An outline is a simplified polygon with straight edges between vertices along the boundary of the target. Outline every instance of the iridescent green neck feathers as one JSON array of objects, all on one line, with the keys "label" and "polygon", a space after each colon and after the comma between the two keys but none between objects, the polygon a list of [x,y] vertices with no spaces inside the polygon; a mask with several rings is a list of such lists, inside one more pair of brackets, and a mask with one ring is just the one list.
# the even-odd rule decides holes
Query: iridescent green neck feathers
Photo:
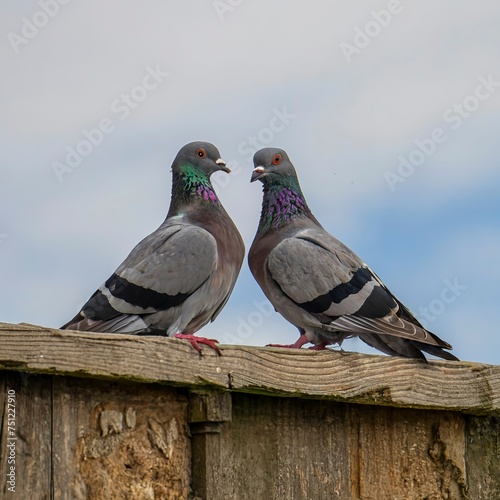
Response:
[{"label": "iridescent green neck feathers", "polygon": [[208,176],[197,168],[190,165],[184,165],[173,171],[172,197],[169,215],[175,215],[185,206],[194,203],[198,203],[205,204],[209,206],[219,206],[220,203],[215,192]]}]

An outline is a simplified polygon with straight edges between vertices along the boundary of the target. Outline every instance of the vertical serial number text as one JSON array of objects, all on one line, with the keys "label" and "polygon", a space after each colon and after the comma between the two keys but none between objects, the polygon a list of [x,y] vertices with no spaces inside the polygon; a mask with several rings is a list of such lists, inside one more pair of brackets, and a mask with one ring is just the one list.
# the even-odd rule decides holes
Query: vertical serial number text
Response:
[{"label": "vertical serial number text", "polygon": [[16,482],[16,444],[17,440],[16,433],[16,394],[14,389],[8,389],[7,392],[6,404],[7,408],[7,460],[7,489],[11,492],[15,492]]}]

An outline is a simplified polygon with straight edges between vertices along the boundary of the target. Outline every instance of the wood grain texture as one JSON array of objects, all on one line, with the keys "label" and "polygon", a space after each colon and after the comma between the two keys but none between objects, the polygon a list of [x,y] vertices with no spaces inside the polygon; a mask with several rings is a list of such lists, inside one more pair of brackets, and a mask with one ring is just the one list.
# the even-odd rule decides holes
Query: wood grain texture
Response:
[{"label": "wood grain texture", "polygon": [[500,417],[483,417],[467,416],[466,421],[466,433],[465,431],[466,442],[467,482],[469,486],[469,494],[471,499],[478,500],[483,500],[496,499],[500,498]]},{"label": "wood grain texture", "polygon": [[52,446],[53,500],[121,499],[148,500],[152,498],[163,498],[171,500],[187,499],[190,488],[190,444],[186,426],[187,398],[174,389],[153,384],[149,385],[78,379],[69,377],[53,377],[53,433]]},{"label": "wood grain texture", "polygon": [[14,325],[0,323],[0,369],[13,369],[26,372],[60,374],[84,377],[154,382],[191,387],[210,387],[227,390],[293,397],[326,398],[342,401],[374,405],[453,410],[474,414],[497,414],[500,410],[500,367],[467,362],[431,361],[427,364],[416,360],[382,356],[330,351],[291,350],[237,346],[223,346],[223,356],[217,356],[213,350],[204,348],[203,356],[199,356],[187,342],[160,337],[137,336],[64,331],[24,324]]},{"label": "wood grain texture", "polygon": [[192,392],[189,397],[188,414],[188,422],[190,426],[192,457],[192,464],[191,485],[195,496],[205,499],[224,498],[221,494],[221,485],[223,481],[221,471],[228,470],[228,464],[222,460],[221,435],[226,425],[232,418],[232,393],[217,391],[209,392]]},{"label": "wood grain texture", "polygon": [[[48,500],[51,496],[51,410],[52,378],[48,376],[33,376],[25,373],[3,372],[0,381],[0,421],[2,425],[0,432],[0,469],[2,478],[0,482],[0,498],[25,500],[27,492],[38,492],[33,498]],[[9,390],[15,390],[15,434],[14,441],[9,441],[7,430],[7,409],[6,400]],[[8,490],[9,484],[7,474],[10,469],[9,460],[12,456],[15,460],[15,491]],[[15,442],[12,455],[8,445]]]},{"label": "wood grain texture", "polygon": [[[214,500],[230,499],[353,500],[423,500],[474,500],[467,492],[465,459],[464,416],[456,412],[432,411],[357,405],[325,401],[285,398],[274,398],[244,394],[233,394],[233,419],[221,427],[220,444],[220,459],[209,462],[208,469],[219,477],[217,494],[207,498]],[[494,499],[499,490],[492,486],[490,499]]]}]

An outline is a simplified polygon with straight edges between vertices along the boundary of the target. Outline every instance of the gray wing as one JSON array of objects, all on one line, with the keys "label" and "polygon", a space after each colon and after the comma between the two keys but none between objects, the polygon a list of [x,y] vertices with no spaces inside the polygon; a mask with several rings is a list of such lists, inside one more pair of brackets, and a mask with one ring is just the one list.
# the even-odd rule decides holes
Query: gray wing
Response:
[{"label": "gray wing", "polygon": [[[209,279],[217,259],[217,246],[213,235],[198,227],[178,222],[173,224],[167,223],[141,241],[111,276],[93,295],[83,307],[80,314],[61,328],[75,328],[75,324],[84,319],[91,320],[90,325],[80,325],[79,329],[91,329],[97,331],[104,326],[95,322],[108,322],[111,329],[121,328],[125,322],[124,315],[139,315],[155,313],[181,305],[184,301]],[[134,317],[134,329],[141,323]]]},{"label": "gray wing", "polygon": [[172,226],[161,227],[138,244],[116,271],[115,275],[142,288],[173,296],[180,294],[192,293],[208,278],[214,268],[217,257],[217,245],[214,237],[207,231],[196,226],[185,224],[177,224]]},{"label": "gray wing", "polygon": [[449,348],[448,344],[424,329],[405,307],[397,300],[374,273],[349,249],[324,230],[304,230],[294,237],[283,240],[268,256],[267,265],[270,275],[283,292],[288,297],[299,307],[321,321],[323,330],[334,332],[346,332],[357,335],[371,341],[371,345],[377,343],[380,335],[388,335],[419,342]]},{"label": "gray wing", "polygon": [[357,257],[335,247],[335,241],[323,241],[312,237],[313,233],[309,231],[303,231],[294,237],[286,238],[270,252],[267,261],[267,267],[272,277],[288,297],[301,307],[312,313],[321,313],[329,317],[340,316],[354,313],[362,306],[361,297],[375,285]]}]

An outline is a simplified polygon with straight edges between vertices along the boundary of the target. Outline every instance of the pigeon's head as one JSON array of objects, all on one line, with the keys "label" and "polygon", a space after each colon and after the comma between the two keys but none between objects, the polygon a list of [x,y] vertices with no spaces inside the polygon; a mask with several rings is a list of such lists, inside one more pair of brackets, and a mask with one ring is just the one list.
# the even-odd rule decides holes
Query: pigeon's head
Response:
[{"label": "pigeon's head", "polygon": [[252,171],[251,182],[258,180],[264,183],[278,181],[284,177],[296,177],[296,173],[294,167],[285,151],[278,148],[263,148],[255,153],[253,160],[255,169]]},{"label": "pigeon's head", "polygon": [[221,159],[219,151],[213,144],[207,142],[195,141],[187,144],[181,148],[173,162],[172,168],[174,171],[182,168],[186,166],[194,167],[198,169],[209,177],[213,173],[221,170],[229,174],[230,170],[222,159]]}]

